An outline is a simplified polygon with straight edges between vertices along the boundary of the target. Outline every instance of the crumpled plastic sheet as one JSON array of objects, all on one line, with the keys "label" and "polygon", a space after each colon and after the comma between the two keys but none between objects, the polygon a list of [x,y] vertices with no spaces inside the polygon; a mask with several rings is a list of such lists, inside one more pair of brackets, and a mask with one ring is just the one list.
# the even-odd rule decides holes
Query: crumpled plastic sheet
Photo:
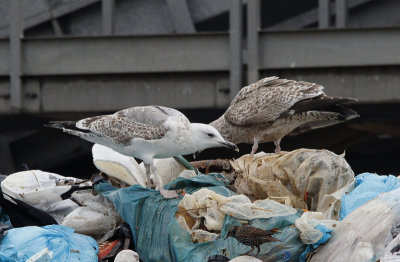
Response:
[{"label": "crumpled plastic sheet", "polygon": [[[202,188],[192,194],[186,194],[178,205],[179,210],[178,215],[185,211],[195,219],[190,224],[194,223],[190,231],[198,229],[201,219],[205,219],[205,225],[208,230],[221,230],[225,216],[229,215],[236,218],[244,220],[249,220],[259,218],[268,218],[278,216],[284,216],[297,213],[296,209],[286,205],[281,204],[275,201],[268,199],[251,202],[247,196],[243,195],[234,195],[229,197],[225,197],[207,188]],[[187,226],[183,225],[183,228],[188,228]]]},{"label": "crumpled plastic sheet", "polygon": [[[107,147],[97,144],[92,147],[93,161],[98,169],[110,176],[118,179],[129,185],[133,185],[138,184],[144,187],[146,186],[146,171],[143,162],[139,165],[133,157],[123,155]],[[164,185],[169,183],[179,175],[185,168],[184,166],[173,158],[167,158],[165,159],[154,159],[154,164],[158,173],[162,180]]]},{"label": "crumpled plastic sheet", "polygon": [[59,225],[51,225],[42,227],[31,226],[11,229],[0,243],[0,261],[9,262],[21,262],[25,261],[32,256],[46,248],[54,254],[51,261],[58,262],[62,262],[66,261],[73,262],[83,261],[92,262],[98,261],[98,243],[91,237],[74,233],[74,229]]},{"label": "crumpled plastic sheet", "polygon": [[254,156],[246,155],[236,160],[231,161],[232,166],[239,175],[234,184],[237,193],[246,195],[254,199],[264,199],[268,197],[285,200],[285,196],[290,199],[290,203],[293,207],[302,209],[306,208],[313,211],[319,211],[324,212],[325,219],[338,219],[340,210],[340,197],[333,194],[340,190],[352,190],[349,186],[354,180],[354,174],[351,168],[343,157],[327,150],[303,149],[299,149],[289,152],[282,152],[278,154],[273,154],[259,153]]},{"label": "crumpled plastic sheet", "polygon": [[301,217],[295,221],[295,226],[299,229],[302,242],[308,245],[306,250],[302,254],[299,261],[303,262],[307,261],[307,255],[312,252],[318,247],[322,244],[327,242],[331,238],[330,232],[341,222],[334,220],[325,220],[324,215],[320,212],[305,212]]},{"label": "crumpled plastic sheet", "polygon": [[[158,261],[179,261],[206,262],[209,256],[225,252],[232,259],[250,250],[249,246],[242,245],[234,238],[225,238],[230,226],[240,224],[238,219],[227,215],[225,217],[219,239],[198,244],[192,243],[191,234],[181,227],[175,218],[176,213],[180,199],[163,199],[159,192],[136,185],[126,188],[117,189],[106,183],[96,184],[95,189],[105,197],[113,202],[117,211],[126,222],[130,225],[136,250],[145,262]],[[271,242],[262,245],[259,258],[265,261],[295,261],[305,249],[305,245],[299,240],[299,231],[293,226],[296,219],[300,217],[300,213],[281,217],[273,217],[266,219],[254,219],[250,221],[250,225],[265,229],[269,229],[278,227],[281,232],[273,235],[283,242]],[[193,178],[187,178],[179,177],[169,184],[166,188],[175,190],[184,188],[186,193],[191,194],[200,188],[205,187],[225,197],[231,197],[234,193],[226,188],[228,181],[221,174],[210,174],[208,175],[199,175]]]},{"label": "crumpled plastic sheet", "polygon": [[66,194],[70,194],[74,187],[79,188],[83,188],[91,185],[91,183],[80,183],[84,180],[72,177],[64,177],[54,173],[45,172],[40,170],[30,170],[11,174],[1,182],[1,188],[4,194],[4,197],[10,201],[13,202],[7,195],[20,200],[46,212],[53,217],[58,223],[62,223],[64,217],[78,207],[76,203],[66,197],[66,200],[63,196]]},{"label": "crumpled plastic sheet", "polygon": [[388,192],[396,189],[400,187],[400,179],[396,178],[397,177],[391,175],[387,176],[380,176],[376,174],[370,173],[365,173],[358,175],[355,179],[355,186],[354,190],[347,194],[343,194],[342,199],[340,214],[340,221],[344,218],[354,210],[361,206],[370,200],[373,199],[383,192]]},{"label": "crumpled plastic sheet", "polygon": [[117,212],[115,211],[112,203],[100,195],[95,196],[88,190],[72,192],[72,198],[76,200],[81,206],[74,210],[66,216],[62,223],[62,225],[69,227],[74,228],[76,233],[87,235],[95,238],[98,242],[102,242],[113,236],[117,228],[122,222]]},{"label": "crumpled plastic sheet", "polygon": [[305,212],[300,218],[295,221],[295,226],[299,229],[302,242],[308,245],[313,244],[319,241],[323,237],[325,232],[321,232],[320,230],[315,227],[319,226],[323,226],[331,231],[336,227],[337,227],[340,222],[335,220],[325,220],[323,214],[319,212]]},{"label": "crumpled plastic sheet", "polygon": [[375,261],[384,255],[385,247],[385,241],[391,234],[392,225],[397,221],[400,216],[400,188],[392,191],[380,194],[379,196],[356,209],[344,218],[332,232],[332,238],[311,257],[310,261],[341,261],[364,262]]}]

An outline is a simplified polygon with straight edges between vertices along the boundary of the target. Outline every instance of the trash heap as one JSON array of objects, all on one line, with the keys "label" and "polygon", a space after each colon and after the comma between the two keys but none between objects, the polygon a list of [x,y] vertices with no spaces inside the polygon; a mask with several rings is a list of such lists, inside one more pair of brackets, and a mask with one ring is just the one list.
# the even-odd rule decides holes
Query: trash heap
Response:
[{"label": "trash heap", "polygon": [[[145,188],[146,181],[145,168],[133,158],[122,155],[100,145],[94,145],[93,150],[94,163],[104,176],[95,176],[91,182],[37,170],[32,170],[11,174],[2,181],[0,199],[0,261],[140,261],[173,261],[376,261],[393,261],[400,258],[400,180],[393,176],[382,176],[366,173],[355,176],[344,157],[325,150],[302,149],[274,154],[259,153],[253,156],[247,155],[235,160],[223,160],[223,166],[218,162],[188,163],[183,158],[155,160],[155,165],[167,189],[178,190],[179,199],[164,199],[157,190]],[[261,244],[259,254],[256,249],[245,256],[252,246],[239,243],[237,237],[227,236],[234,226],[242,227],[247,225],[270,232],[275,240]],[[192,166],[205,166],[207,170],[222,169],[204,175]],[[248,235],[249,240],[258,236]]]}]

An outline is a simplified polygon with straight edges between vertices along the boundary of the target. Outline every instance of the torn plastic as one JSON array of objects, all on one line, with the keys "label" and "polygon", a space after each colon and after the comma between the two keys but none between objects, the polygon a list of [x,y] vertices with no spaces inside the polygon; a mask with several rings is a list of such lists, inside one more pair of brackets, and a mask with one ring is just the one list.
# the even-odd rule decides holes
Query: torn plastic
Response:
[{"label": "torn plastic", "polygon": [[122,251],[118,253],[114,260],[114,262],[139,262],[139,255],[135,252],[131,250],[122,250]]},{"label": "torn plastic", "polygon": [[52,261],[57,262],[69,261],[70,262],[78,261],[97,262],[98,245],[96,241],[90,237],[74,233],[74,230],[70,228],[58,225],[50,225],[52,226],[38,227],[33,226],[17,228],[9,230],[6,236],[0,243],[0,259],[2,259],[2,255],[7,256],[9,260],[0,260],[3,261],[25,261],[39,252],[46,248],[52,253]]},{"label": "torn plastic", "polygon": [[269,197],[282,203],[290,203],[293,207],[302,209],[307,208],[313,211],[322,211],[326,219],[337,219],[339,216],[340,206],[336,198],[331,195],[344,188],[353,182],[354,178],[354,174],[350,167],[343,157],[327,150],[299,149],[289,152],[284,152],[277,154],[272,154],[260,153],[254,156],[246,155],[238,159],[230,162],[238,175],[234,185],[237,193],[246,195],[253,199],[264,199]]},{"label": "torn plastic", "polygon": [[45,172],[38,170],[32,170],[15,173],[10,175],[1,182],[1,188],[5,199],[15,203],[9,196],[20,200],[46,212],[53,217],[60,224],[67,214],[68,214],[79,206],[69,198],[73,191],[81,189],[89,188],[91,184],[89,182],[83,183],[83,180],[71,177],[64,177],[53,173]]},{"label": "torn plastic", "polygon": [[[96,190],[114,203],[116,210],[130,226],[136,250],[145,261],[189,261],[198,262],[203,261],[212,255],[224,253],[232,259],[250,250],[249,246],[242,245],[232,237],[225,239],[229,227],[233,225],[239,225],[239,219],[225,215],[218,239],[197,244],[192,242],[192,235],[180,226],[175,217],[180,199],[163,199],[159,192],[151,189],[147,189],[136,185],[126,188],[116,189],[106,182],[95,185]],[[250,220],[249,223],[253,226],[265,229],[278,227],[281,233],[277,233],[273,236],[283,241],[281,242],[271,242],[262,245],[259,257],[263,260],[278,261],[288,261],[292,259],[297,259],[306,247],[299,239],[299,232],[294,226],[294,221],[301,216],[297,213],[291,215]],[[204,187],[224,197],[231,197],[234,193],[225,187],[228,181],[221,174],[210,174],[208,175],[199,175],[191,179],[179,177],[168,185],[168,189],[184,189],[186,194],[192,194],[200,188]]]},{"label": "torn plastic", "polygon": [[397,178],[391,175],[387,176],[380,176],[376,174],[368,173],[364,173],[359,175],[355,179],[355,188],[351,192],[347,194],[343,194],[340,215],[341,220],[344,218],[354,210],[366,203],[368,201],[375,198],[380,194],[384,192],[388,192],[396,189],[400,187],[400,179]]},{"label": "torn plastic", "polygon": [[332,231],[341,222],[334,220],[325,220],[323,214],[320,212],[305,212],[301,217],[295,221],[295,226],[299,229],[300,233],[300,237],[303,243],[308,245],[313,244],[317,242],[324,236],[324,232],[322,232],[315,227],[319,226],[323,226],[327,228]]},{"label": "torn plastic", "polygon": [[[133,185],[138,184],[146,188],[146,171],[143,163],[139,164],[136,161],[133,157],[123,155],[107,147],[97,144],[92,147],[93,161],[96,167],[101,171],[112,177],[116,178],[128,185]],[[165,159],[154,159],[154,164],[157,170],[158,174],[161,178],[164,184],[168,184],[180,174],[185,168],[184,166],[173,158],[169,158]]]},{"label": "torn plastic", "polygon": [[117,228],[122,222],[119,216],[114,209],[112,203],[100,195],[93,196],[90,191],[77,191],[72,194],[72,198],[76,200],[81,206],[76,209],[67,215],[63,221],[62,225],[74,228],[76,233],[78,233],[90,236],[101,242],[106,240],[112,236]]},{"label": "torn plastic", "polygon": [[311,257],[311,261],[375,261],[384,255],[385,249],[385,241],[391,234],[392,225],[397,221],[400,215],[400,188],[389,192],[380,194],[377,198],[373,199],[356,209],[344,218],[332,233],[332,238]]},{"label": "torn plastic", "polygon": [[51,262],[53,257],[53,252],[49,251],[49,250],[47,247],[42,250],[38,252],[34,255],[25,261],[28,262]]},{"label": "torn plastic", "polygon": [[231,260],[229,261],[231,262],[262,262],[262,260],[256,258],[251,256],[240,256],[235,258]]},{"label": "torn plastic", "polygon": [[139,165],[133,157],[126,156],[119,153],[107,147],[98,144],[94,144],[92,148],[93,161],[96,168],[110,176],[118,179],[124,182],[129,185],[139,184],[145,187],[146,185],[146,175],[145,170],[141,167]]},{"label": "torn plastic", "polygon": [[184,228],[188,228],[192,230],[196,230],[200,224],[200,220],[204,219],[204,225],[209,230],[221,230],[225,216],[228,215],[244,220],[250,220],[258,218],[267,218],[295,214],[297,210],[289,206],[283,205],[275,201],[267,199],[263,200],[258,200],[252,203],[249,198],[244,195],[235,195],[228,197],[218,194],[211,190],[206,188],[202,188],[192,194],[186,194],[178,205],[177,216],[183,216],[188,213],[193,219],[193,223],[190,219],[186,218],[184,220],[180,219],[179,222],[186,222],[188,219],[189,224],[181,226]]}]

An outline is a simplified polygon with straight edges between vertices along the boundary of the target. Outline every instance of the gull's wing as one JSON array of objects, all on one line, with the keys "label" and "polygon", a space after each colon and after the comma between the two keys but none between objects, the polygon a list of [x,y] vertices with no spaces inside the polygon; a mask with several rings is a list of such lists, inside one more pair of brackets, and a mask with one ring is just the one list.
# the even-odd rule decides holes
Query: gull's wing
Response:
[{"label": "gull's wing", "polygon": [[300,81],[287,80],[276,77],[268,77],[261,80],[242,89],[233,100],[230,106],[225,113],[225,118],[230,124],[241,126],[250,126],[270,122],[275,120],[282,115],[289,112],[292,106],[300,101],[324,95],[323,88],[321,85]]},{"label": "gull's wing", "polygon": [[163,124],[169,119],[180,118],[180,120],[189,122],[183,114],[176,110],[169,108],[157,106],[144,106],[142,107],[134,107],[119,111],[111,115],[96,116],[80,120],[76,123],[76,127],[82,129],[87,130],[99,136],[105,137],[116,143],[123,144],[128,144],[133,138],[140,138],[146,140],[153,140],[162,138],[167,133],[169,128]]}]

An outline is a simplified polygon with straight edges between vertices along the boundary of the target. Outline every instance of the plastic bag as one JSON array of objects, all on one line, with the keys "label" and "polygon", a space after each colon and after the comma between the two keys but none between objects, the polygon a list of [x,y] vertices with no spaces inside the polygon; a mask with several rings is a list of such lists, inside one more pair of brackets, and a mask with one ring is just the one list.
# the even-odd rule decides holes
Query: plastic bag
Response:
[{"label": "plastic bag", "polygon": [[380,194],[379,196],[356,209],[343,219],[333,231],[332,236],[328,243],[321,247],[316,254],[312,256],[311,261],[358,261],[362,262],[369,261],[375,261],[384,254],[385,246],[385,241],[391,234],[392,225],[397,221],[400,216],[400,188],[389,192]]},{"label": "plastic bag", "polygon": [[[228,215],[224,219],[219,239],[197,244],[193,243],[191,234],[181,227],[175,218],[176,213],[180,199],[164,199],[158,191],[148,189],[135,185],[128,188],[115,189],[106,183],[101,183],[95,186],[96,190],[112,201],[117,211],[121,216],[131,227],[136,250],[145,262],[158,261],[191,261],[195,262],[206,261],[209,256],[226,252],[231,259],[251,250],[249,246],[242,245],[232,237],[225,239],[229,227],[233,225],[239,225],[239,220]],[[273,235],[282,241],[263,244],[259,255],[262,260],[279,261],[287,261],[298,258],[306,247],[299,239],[299,231],[293,226],[295,219],[299,218],[300,214],[296,214],[265,219],[254,219],[249,222],[253,226],[265,229],[278,227],[281,232]],[[205,187],[224,197],[231,197],[234,193],[225,187],[227,182],[226,178],[219,174],[210,174],[208,175],[199,175],[190,179],[179,177],[165,188],[172,189],[179,189],[184,188],[186,193],[191,194],[200,188]]]},{"label": "plastic bag", "polygon": [[92,148],[93,161],[95,166],[101,171],[108,175],[118,179],[129,185],[139,184],[145,187],[146,183],[146,175],[145,170],[141,167],[139,165],[133,157],[126,156],[119,153],[107,147],[98,144],[94,144]]},{"label": "plastic bag", "polygon": [[[132,185],[139,184],[146,188],[146,171],[143,163],[138,164],[134,158],[119,153],[107,147],[97,144],[92,147],[93,161],[97,168],[108,175],[118,179],[128,185]],[[164,185],[167,184],[177,177],[185,168],[184,166],[173,158],[167,158],[165,159],[154,159],[154,164],[158,173],[162,180]]]},{"label": "plastic bag", "polygon": [[82,188],[89,187],[91,183],[82,183],[83,180],[71,177],[64,177],[53,173],[45,172],[38,170],[32,170],[15,173],[10,175],[1,182],[1,188],[4,195],[4,198],[14,203],[8,196],[18,199],[35,207],[44,211],[52,216],[59,223],[63,222],[64,217],[78,207],[76,203],[69,199],[70,194],[77,189]]},{"label": "plastic bag", "polygon": [[364,173],[357,176],[355,180],[355,188],[351,192],[347,194],[343,194],[342,199],[340,214],[340,218],[341,220],[353,211],[364,204],[368,201],[376,197],[383,192],[387,192],[391,191],[400,187],[400,180],[395,177],[391,175],[387,176],[380,176],[376,174],[368,173]]},{"label": "plastic bag", "polygon": [[[260,153],[254,156],[246,155],[236,160],[231,161],[231,165],[239,175],[234,184],[235,191],[241,194],[244,194],[254,199],[263,199],[270,197],[279,201],[280,197],[284,202],[288,196],[291,206],[298,208],[324,212],[326,219],[337,219],[339,216],[340,206],[330,195],[354,182],[354,174],[350,167],[343,157],[326,150],[300,149],[289,152],[282,152],[278,154],[270,154]],[[326,196],[331,199],[326,199]]]},{"label": "plastic bag", "polygon": [[300,237],[303,243],[307,244],[307,245],[316,243],[318,241],[324,236],[323,232],[316,228],[317,226],[321,225],[329,229],[329,230],[333,230],[340,222],[335,220],[324,220],[323,214],[319,212],[305,212],[301,217],[295,221],[295,224],[301,233],[300,232]]},{"label": "plastic bag", "polygon": [[81,261],[97,261],[98,246],[96,241],[90,237],[74,233],[74,230],[70,228],[58,225],[50,225],[52,226],[37,227],[33,226],[11,229],[0,243],[0,254],[7,254],[11,260],[9,261],[24,261],[46,248],[53,253],[52,256],[52,261],[56,262],[70,261],[68,262]]},{"label": "plastic bag", "polygon": [[[249,220],[259,218],[267,218],[295,214],[297,211],[293,208],[268,199],[251,202],[247,196],[243,195],[235,195],[228,197],[218,194],[207,188],[202,188],[192,194],[186,194],[178,205],[178,214],[181,215],[189,214],[193,217],[195,226],[189,227],[190,229],[195,230],[199,226],[201,218],[205,220],[205,225],[208,230],[221,230],[225,216],[226,214],[236,218],[244,220]],[[183,225],[183,229],[188,227]]]},{"label": "plastic bag", "polygon": [[76,209],[67,215],[63,221],[62,225],[73,228],[78,233],[90,236],[101,242],[106,240],[113,235],[116,229],[122,222],[116,211],[115,211],[111,202],[100,195],[94,196],[88,191],[77,191],[72,194],[72,198],[82,205],[82,206]]}]

